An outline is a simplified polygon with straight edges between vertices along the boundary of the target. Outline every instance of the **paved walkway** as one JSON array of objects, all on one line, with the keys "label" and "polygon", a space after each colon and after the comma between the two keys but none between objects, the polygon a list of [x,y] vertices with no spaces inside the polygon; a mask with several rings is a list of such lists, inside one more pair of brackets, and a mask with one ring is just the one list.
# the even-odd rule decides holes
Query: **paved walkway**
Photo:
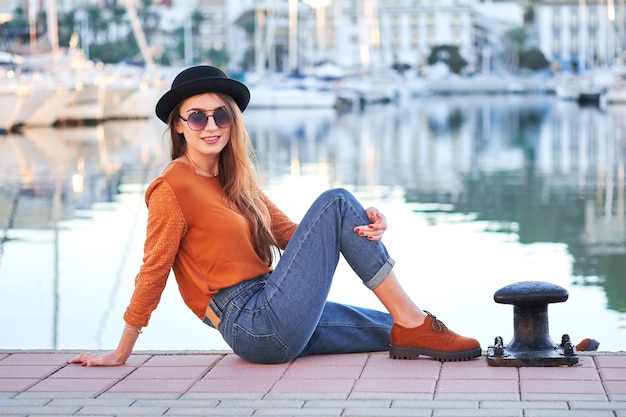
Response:
[{"label": "paved walkway", "polygon": [[257,365],[244,362],[230,352],[140,352],[132,356],[125,366],[110,368],[90,368],[66,364],[73,352],[0,351],[0,416],[336,416],[420,416],[575,417],[626,417],[626,353],[592,352],[580,353],[580,365],[572,367],[548,367],[499,368],[488,366],[485,356],[469,362],[442,363],[424,358],[413,361],[390,360],[387,353],[328,355],[301,358],[289,364],[273,365]]}]

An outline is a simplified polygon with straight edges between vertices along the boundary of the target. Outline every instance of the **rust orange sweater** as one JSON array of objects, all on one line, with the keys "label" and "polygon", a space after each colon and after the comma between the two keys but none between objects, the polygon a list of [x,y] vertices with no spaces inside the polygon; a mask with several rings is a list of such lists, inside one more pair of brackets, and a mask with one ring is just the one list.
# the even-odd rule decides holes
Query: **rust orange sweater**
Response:
[{"label": "rust orange sweater", "polygon": [[[218,178],[198,175],[192,166],[180,161],[172,161],[164,170],[161,176],[154,180],[147,189],[145,197],[148,208],[148,221],[143,263],[135,280],[135,289],[124,316],[126,323],[131,326],[147,326],[150,316],[157,306],[171,269],[174,273],[182,297],[187,306],[201,319],[210,300],[219,290],[269,272],[271,268],[259,258],[254,250],[248,220],[231,208]],[[273,229],[280,248],[284,249],[297,225],[264,196],[271,215]]]}]

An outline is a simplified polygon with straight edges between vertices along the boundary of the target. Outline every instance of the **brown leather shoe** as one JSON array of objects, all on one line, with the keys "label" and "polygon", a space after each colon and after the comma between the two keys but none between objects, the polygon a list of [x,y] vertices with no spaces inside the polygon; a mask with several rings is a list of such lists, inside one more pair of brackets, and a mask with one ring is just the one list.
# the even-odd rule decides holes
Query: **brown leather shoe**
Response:
[{"label": "brown leather shoe", "polygon": [[394,323],[391,330],[390,359],[417,359],[420,355],[429,356],[442,362],[451,361],[463,361],[478,357],[483,353],[479,343],[476,339],[461,336],[448,329],[445,325],[429,312],[425,311],[428,315],[422,325],[414,328],[406,328]]}]

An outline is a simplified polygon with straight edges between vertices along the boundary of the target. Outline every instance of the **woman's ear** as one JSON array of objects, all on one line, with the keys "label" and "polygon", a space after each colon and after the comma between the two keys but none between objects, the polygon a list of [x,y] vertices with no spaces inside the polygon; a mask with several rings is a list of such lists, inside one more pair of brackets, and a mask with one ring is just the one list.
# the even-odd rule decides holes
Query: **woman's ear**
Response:
[{"label": "woman's ear", "polygon": [[178,133],[179,135],[183,135],[183,126],[181,125],[182,119],[181,121],[178,117],[177,119],[174,123],[174,127],[177,134]]}]

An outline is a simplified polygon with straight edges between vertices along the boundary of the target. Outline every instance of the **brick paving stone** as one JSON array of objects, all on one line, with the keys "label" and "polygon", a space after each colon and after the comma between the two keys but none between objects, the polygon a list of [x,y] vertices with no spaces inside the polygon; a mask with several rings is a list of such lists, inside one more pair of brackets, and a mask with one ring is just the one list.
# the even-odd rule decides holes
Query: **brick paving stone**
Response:
[{"label": "brick paving stone", "polygon": [[275,385],[271,388],[271,393],[343,393],[347,396],[352,390],[356,381],[355,379],[342,379],[337,378],[328,380],[320,379],[283,379],[276,381]]},{"label": "brick paving stone", "polygon": [[258,364],[245,361],[237,356],[233,354],[224,357],[219,361],[218,366],[235,366],[243,369],[248,368],[265,368],[269,367],[286,369],[291,365],[290,363],[274,364]]},{"label": "brick paving stone", "polygon": [[626,380],[619,380],[617,381],[604,381],[603,385],[604,385],[606,391],[608,395],[621,394],[626,394]]},{"label": "brick paving stone", "polygon": [[27,392],[44,392],[48,393],[65,392],[101,392],[106,390],[113,385],[117,383],[117,379],[59,379],[49,378],[39,382],[27,390]]},{"label": "brick paving stone", "polygon": [[441,379],[437,386],[437,392],[442,393],[517,393],[519,389],[519,385],[517,379],[513,380],[505,379],[493,381],[492,380],[452,379]]},{"label": "brick paving stone", "polygon": [[570,409],[585,410],[599,410],[601,409],[606,410],[626,410],[626,402],[605,401],[601,402],[597,401],[595,402],[570,401],[569,404]]},{"label": "brick paving stone", "polygon": [[182,394],[186,392],[196,381],[193,379],[129,379],[128,378],[118,382],[106,391],[113,393],[126,392],[135,393],[139,392],[162,393],[177,393]]},{"label": "brick paving stone", "polygon": [[63,398],[86,399],[90,399],[100,395],[100,392],[96,391],[66,392],[51,392],[47,391],[43,392],[32,392],[26,391],[17,395],[15,398],[26,399],[32,399],[36,398],[43,399],[50,399],[48,400]]},{"label": "brick paving stone", "polygon": [[204,392],[213,393],[239,393],[243,392],[264,394],[268,392],[275,383],[275,379],[248,379],[234,380],[208,379],[204,378],[194,383],[194,385],[187,392],[194,393]]},{"label": "brick paving stone", "polygon": [[[586,355],[585,352],[584,352],[579,355],[579,360],[578,364],[574,365],[573,368],[582,367],[590,367],[596,369],[597,365],[593,356]],[[558,369],[556,368],[551,368],[554,369]]]},{"label": "brick paving stone", "polygon": [[310,366],[304,367],[290,367],[282,376],[281,380],[296,379],[358,379],[362,373],[364,367],[360,366],[352,366],[339,365],[335,366],[324,366],[314,367]]},{"label": "brick paving stone", "polygon": [[167,407],[124,407],[102,406],[86,406],[79,411],[78,415],[88,414],[93,415],[112,415],[116,416],[135,415],[160,416],[165,414],[168,409]]},{"label": "brick paving stone", "polygon": [[41,379],[35,378],[2,378],[0,381],[0,392],[18,393],[26,390],[30,387],[41,381]]},{"label": "brick paving stone", "polygon": [[620,368],[602,368],[598,371],[600,376],[603,381],[607,381],[611,380],[618,381],[626,381],[626,369]]},{"label": "brick paving stone", "polygon": [[34,353],[22,352],[0,354],[0,416],[17,415],[21,417],[81,415],[121,417],[141,415],[202,416],[412,416],[444,417],[449,416],[548,417],[626,417],[626,353],[602,353],[581,355],[579,367],[489,367],[484,356],[473,361],[441,363],[423,358],[412,361],[389,360],[387,352],[340,355],[323,355],[300,358],[290,363],[275,365],[250,364],[229,353],[138,352],[124,366],[107,368],[89,367],[65,363],[75,354],[66,352]]},{"label": "brick paving stone", "polygon": [[613,417],[615,416],[613,412],[604,410],[526,410],[525,413],[525,417]]},{"label": "brick paving stone", "polygon": [[314,400],[326,401],[327,400],[343,400],[347,398],[346,394],[342,392],[291,392],[287,393],[270,393],[263,397],[264,400],[280,400],[299,399],[307,401]]},{"label": "brick paving stone", "polygon": [[520,380],[544,380],[559,381],[580,380],[599,381],[598,371],[595,368],[589,367],[536,367],[534,368],[519,368],[519,374]]},{"label": "brick paving stone", "polygon": [[435,400],[394,400],[392,404],[392,408],[420,408],[437,409],[441,408],[446,409],[479,409],[480,401],[469,401],[465,400],[457,401]]},{"label": "brick paving stone", "polygon": [[521,396],[522,400],[527,401],[568,401],[574,398],[579,401],[605,401],[609,398],[604,394],[582,394],[560,393],[522,393]]},{"label": "brick paving stone", "polygon": [[119,400],[124,399],[132,401],[147,400],[151,400],[155,399],[160,400],[176,400],[182,398],[180,393],[176,393],[152,392],[105,392],[97,394],[97,398],[100,399]]},{"label": "brick paving stone", "polygon": [[425,409],[389,409],[385,410],[361,408],[346,408],[341,417],[398,417],[396,416],[405,417],[431,417],[433,411]]},{"label": "brick paving stone", "polygon": [[220,362],[224,358],[224,354],[219,355],[215,354],[173,354],[171,355],[156,355],[149,358],[142,366],[145,367],[170,367],[174,366],[179,367],[185,367],[189,366],[194,367],[211,367]]},{"label": "brick paving stone", "polygon": [[436,400],[464,400],[489,401],[518,401],[520,398],[519,393],[482,393],[478,392],[466,393],[451,392],[451,393],[440,392],[436,392],[435,397]]},{"label": "brick paving stone", "polygon": [[565,381],[561,380],[547,380],[549,379],[536,380],[528,379],[520,381],[520,389],[522,393],[565,394],[572,396],[582,394],[604,394],[604,389],[598,377],[598,381],[580,380],[569,380]]},{"label": "brick paving stone", "polygon": [[374,378],[380,379],[383,378],[391,378],[396,379],[400,378],[415,379],[438,379],[441,372],[441,363],[436,361],[428,360],[390,360],[387,355],[373,355],[367,362],[360,377],[361,379]]},{"label": "brick paving stone", "polygon": [[127,376],[125,380],[148,379],[194,379],[192,380],[198,379],[207,373],[209,369],[208,367],[188,366],[181,367],[173,366],[161,366],[157,367],[143,366]]},{"label": "brick paving stone", "polygon": [[503,380],[518,380],[519,376],[519,372],[517,368],[505,367],[507,368],[487,367],[443,367],[441,371],[440,379],[455,380],[488,380],[492,381]]},{"label": "brick paving stone", "polygon": [[599,355],[594,357],[595,361],[599,368],[607,367],[610,368],[626,368],[626,355]]},{"label": "brick paving stone", "polygon": [[550,410],[555,409],[568,410],[569,406],[567,401],[491,401],[488,400],[480,402],[480,408],[486,409],[497,408],[512,408],[525,410],[530,409],[546,409]]},{"label": "brick paving stone", "polygon": [[432,416],[435,417],[503,417],[523,417],[525,413],[521,410],[509,409],[482,409],[470,410],[448,409],[434,409]]},{"label": "brick paving stone", "polygon": [[216,416],[221,417],[246,417],[255,415],[255,408],[248,408],[242,405],[242,407],[237,409],[219,409],[215,408],[207,409],[173,407],[168,410],[166,416],[185,416],[189,417],[193,416],[208,417]]},{"label": "brick paving stone", "polygon": [[348,397],[349,400],[372,400],[381,399],[393,401],[400,400],[415,400],[428,401],[433,400],[433,393],[397,392],[357,392],[353,391]]},{"label": "brick paving stone", "polygon": [[248,366],[244,367],[232,366],[222,366],[221,364],[212,368],[204,375],[203,379],[214,379],[237,380],[241,379],[248,380],[254,380],[258,379],[262,380],[267,379],[277,380],[285,373],[288,368],[283,366],[277,367],[274,366],[262,367],[257,366],[253,367]]},{"label": "brick paving stone", "polygon": [[8,379],[21,378],[35,378],[42,379],[54,373],[60,369],[58,365],[42,365],[38,366],[22,365],[7,365],[3,366],[0,366],[0,379],[10,378]]},{"label": "brick paving stone", "polygon": [[48,405],[51,406],[79,405],[86,406],[117,406],[115,407],[123,406],[127,407],[133,405],[135,400],[130,399],[126,398],[100,398],[83,399],[71,398],[56,398],[50,401]]},{"label": "brick paving stone", "polygon": [[221,401],[227,399],[233,399],[241,401],[253,400],[258,399],[272,399],[271,394],[267,394],[258,392],[251,392],[247,393],[241,392],[187,392],[187,393],[179,397],[179,399],[184,401],[191,400],[216,400]]},{"label": "brick paving stone", "polygon": [[[372,356],[381,355],[376,353],[373,354],[361,353],[355,354],[336,354],[318,355],[298,358],[288,367],[295,368],[309,366],[319,367],[320,366],[364,366],[372,354]],[[388,359],[388,352],[386,356]]]},{"label": "brick paving stone", "polygon": [[[137,407],[151,407],[155,406],[171,408],[177,407],[184,408],[214,408],[222,401],[215,399],[190,399],[174,398],[170,399],[154,398],[152,399],[142,399],[132,400],[132,406]],[[237,402],[241,404],[241,401]]]},{"label": "brick paving stone", "polygon": [[43,406],[51,404],[53,400],[47,399],[26,399],[15,398],[11,399],[0,399],[0,410],[6,407],[25,406]]},{"label": "brick paving stone", "polygon": [[336,409],[324,408],[326,409],[292,409],[270,408],[260,408],[255,411],[254,416],[289,416],[300,417],[309,416],[338,417],[342,416],[344,410],[340,408]]},{"label": "brick paving stone", "polygon": [[62,415],[73,415],[77,413],[81,408],[81,406],[63,406],[59,407],[37,406],[18,406],[16,407],[4,407],[0,409],[0,416],[10,415],[31,416],[35,414]]},{"label": "brick paving stone", "polygon": [[307,400],[304,404],[304,408],[345,408],[349,407],[362,408],[391,408],[392,400],[378,400],[374,399],[370,400],[362,399],[363,400],[354,399],[349,400]]},{"label": "brick paving stone", "polygon": [[32,366],[49,365],[53,365],[64,366],[68,360],[76,355],[72,353],[33,353],[23,352],[21,353],[16,353],[10,354],[0,360],[0,366],[9,365],[28,365]]},{"label": "brick paving stone", "polygon": [[434,394],[437,380],[433,379],[393,379],[389,378],[383,379],[378,379],[370,378],[356,381],[353,392],[403,393],[421,393]]},{"label": "brick paving stone", "polygon": [[[294,409],[298,409],[302,408],[305,404],[304,400],[297,399],[283,400],[272,400],[261,399],[257,400],[247,400],[244,402],[247,407],[260,408],[273,408]],[[242,401],[240,400],[223,400],[218,403],[219,408],[237,408],[241,407]]]}]

